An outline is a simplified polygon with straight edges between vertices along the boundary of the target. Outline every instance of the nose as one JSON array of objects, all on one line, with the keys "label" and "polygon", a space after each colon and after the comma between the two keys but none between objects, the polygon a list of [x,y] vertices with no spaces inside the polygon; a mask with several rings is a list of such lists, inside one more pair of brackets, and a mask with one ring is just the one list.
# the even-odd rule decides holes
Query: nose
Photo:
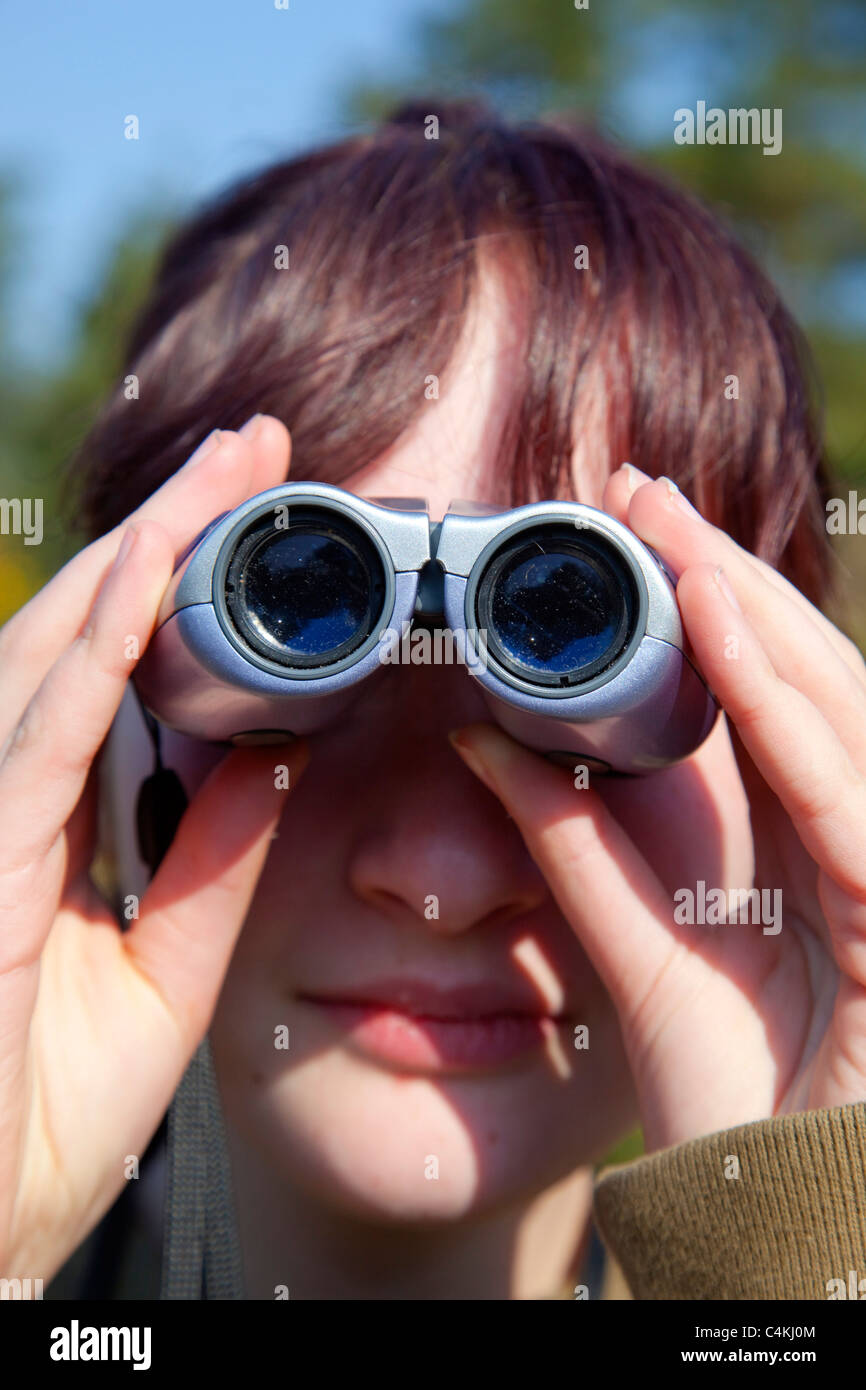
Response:
[{"label": "nose", "polygon": [[450,719],[415,704],[412,728],[377,749],[376,781],[366,783],[363,824],[352,846],[348,866],[349,885],[356,896],[401,925],[420,927],[435,935],[454,936],[481,927],[493,928],[535,910],[550,897],[548,886],[527,850],[517,828],[495,796],[471,774],[447,740],[447,730],[456,723],[454,704],[450,704]]}]

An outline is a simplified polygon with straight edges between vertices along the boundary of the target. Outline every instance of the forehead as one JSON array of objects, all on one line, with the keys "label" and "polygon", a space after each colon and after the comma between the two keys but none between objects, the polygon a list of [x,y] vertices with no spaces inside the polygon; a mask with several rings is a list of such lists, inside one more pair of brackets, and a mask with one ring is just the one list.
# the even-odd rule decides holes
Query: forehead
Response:
[{"label": "forehead", "polygon": [[525,279],[517,265],[499,267],[482,261],[462,334],[446,371],[440,379],[427,377],[413,384],[421,404],[413,424],[387,452],[340,484],[358,494],[427,497],[433,519],[441,519],[452,500],[463,498],[508,505],[510,461],[502,457],[501,442],[507,418],[514,405],[522,358],[527,349],[529,319]]}]

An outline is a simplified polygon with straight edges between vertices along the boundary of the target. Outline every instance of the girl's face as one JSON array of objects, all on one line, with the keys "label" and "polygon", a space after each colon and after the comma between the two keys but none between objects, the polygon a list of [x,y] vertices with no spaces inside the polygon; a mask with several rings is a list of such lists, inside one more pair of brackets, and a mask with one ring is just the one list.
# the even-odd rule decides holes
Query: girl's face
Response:
[{"label": "girl's face", "polygon": [[[289,798],[220,998],[212,1038],[226,1113],[234,1128],[281,1178],[343,1210],[389,1221],[427,1221],[475,1214],[534,1194],[602,1154],[637,1121],[633,1090],[615,1013],[599,979],[500,803],[474,778],[447,741],[448,730],[490,715],[464,666],[386,666],[337,725],[312,738],[309,768]],[[497,447],[526,335],[518,298],[485,275],[457,358],[434,399],[423,399],[419,423],[387,454],[340,485],[367,496],[426,496],[435,520],[454,498],[508,503]],[[671,890],[702,875],[710,882],[748,851],[742,790],[723,725],[687,765],[642,782],[602,790]],[[711,813],[706,865],[678,863],[677,821]],[[605,477],[592,474],[586,432],[574,461],[579,499],[600,507]],[[176,766],[192,765],[190,741],[171,734],[165,751]]]}]

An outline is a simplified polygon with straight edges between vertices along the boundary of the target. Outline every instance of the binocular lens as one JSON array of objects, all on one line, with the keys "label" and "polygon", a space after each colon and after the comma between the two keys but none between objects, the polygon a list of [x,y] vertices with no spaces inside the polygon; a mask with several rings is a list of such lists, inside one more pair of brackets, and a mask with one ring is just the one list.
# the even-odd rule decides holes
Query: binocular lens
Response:
[{"label": "binocular lens", "polygon": [[293,508],[288,526],[278,530],[268,517],[241,540],[227,570],[225,584],[226,607],[241,637],[256,651],[281,665],[305,669],[333,664],[357,649],[368,638],[381,614],[386,587],[383,566],[375,548],[361,529],[329,512],[308,508]]},{"label": "binocular lens", "polygon": [[509,672],[533,684],[567,686],[585,682],[611,665],[625,648],[633,632],[637,600],[633,578],[612,547],[588,531],[578,538],[570,528],[556,524],[515,536],[494,558],[477,587],[476,616],[479,628],[486,631],[488,652]]}]

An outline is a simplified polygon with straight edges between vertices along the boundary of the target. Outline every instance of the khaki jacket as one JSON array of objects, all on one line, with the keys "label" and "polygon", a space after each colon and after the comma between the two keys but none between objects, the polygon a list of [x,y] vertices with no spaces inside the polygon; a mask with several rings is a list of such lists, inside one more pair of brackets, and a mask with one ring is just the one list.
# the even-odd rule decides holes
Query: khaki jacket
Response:
[{"label": "khaki jacket", "polygon": [[600,1171],[594,1187],[593,1218],[609,1255],[600,1292],[602,1298],[820,1300],[856,1297],[866,1300],[866,1102],[773,1118],[727,1130]]}]

